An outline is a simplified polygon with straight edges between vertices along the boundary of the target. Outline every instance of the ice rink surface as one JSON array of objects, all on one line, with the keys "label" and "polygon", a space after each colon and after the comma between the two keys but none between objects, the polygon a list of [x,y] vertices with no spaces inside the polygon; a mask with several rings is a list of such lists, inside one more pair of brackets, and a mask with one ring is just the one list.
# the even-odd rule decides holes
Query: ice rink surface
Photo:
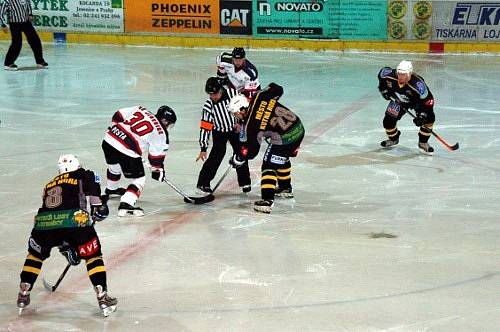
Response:
[{"label": "ice rink surface", "polygon": [[[110,201],[111,217],[95,226],[102,242],[110,293],[119,299],[118,310],[110,317],[102,318],[83,263],[71,270],[53,295],[43,289],[42,278],[54,283],[65,266],[65,259],[54,249],[32,291],[31,304],[19,318],[15,301],[33,218],[41,202],[41,189],[56,173],[56,162],[61,153],[76,153],[84,167],[94,169],[105,177],[105,161],[99,144],[116,108],[141,104],[154,112],[163,103],[175,108],[179,120],[170,135],[171,147],[166,160],[167,177],[183,190],[193,193],[201,163],[197,163],[200,110],[205,100],[204,83],[215,71],[215,57],[224,49],[188,49],[71,45],[65,46],[43,45],[50,70],[35,70],[31,52],[26,44],[17,63],[23,70],[16,72],[0,71],[0,331],[451,331],[499,331],[500,321],[500,134],[500,57],[469,55],[421,55],[309,52],[247,50],[247,57],[257,66],[263,86],[273,81],[284,86],[283,104],[299,113],[307,132],[299,156],[291,161],[295,199],[276,201],[272,215],[254,213],[252,203],[259,198],[261,154],[251,164],[253,189],[247,196],[239,191],[234,172],[223,182],[214,202],[204,205],[187,205],[169,186],[153,181],[148,170],[146,186],[138,204],[147,212],[144,218],[117,218],[117,199]],[[450,153],[432,136],[430,142],[437,152],[431,157],[418,154],[416,128],[407,114],[399,123],[400,145],[385,151],[378,146],[385,137],[382,122],[387,102],[377,93],[377,73],[382,66],[395,66],[404,58],[414,61],[415,71],[424,77],[436,99],[436,132],[452,144],[458,141],[461,149]],[[216,181],[227,167],[225,161],[219,169]],[[0,43],[2,58],[9,44]]]}]

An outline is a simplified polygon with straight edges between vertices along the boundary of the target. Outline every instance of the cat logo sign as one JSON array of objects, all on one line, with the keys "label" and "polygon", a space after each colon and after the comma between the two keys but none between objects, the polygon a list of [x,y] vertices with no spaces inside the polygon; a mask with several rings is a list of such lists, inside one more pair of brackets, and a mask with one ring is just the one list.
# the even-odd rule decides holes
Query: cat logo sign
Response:
[{"label": "cat logo sign", "polygon": [[227,34],[251,35],[252,29],[252,9],[251,11],[252,2],[243,0],[237,1],[227,1],[222,0],[220,4],[221,5],[220,12],[220,34]]},{"label": "cat logo sign", "polygon": [[125,8],[125,32],[158,32],[181,33],[209,33],[214,34],[219,33],[219,0],[180,0],[164,1],[158,0],[145,0],[141,1],[130,1]]}]

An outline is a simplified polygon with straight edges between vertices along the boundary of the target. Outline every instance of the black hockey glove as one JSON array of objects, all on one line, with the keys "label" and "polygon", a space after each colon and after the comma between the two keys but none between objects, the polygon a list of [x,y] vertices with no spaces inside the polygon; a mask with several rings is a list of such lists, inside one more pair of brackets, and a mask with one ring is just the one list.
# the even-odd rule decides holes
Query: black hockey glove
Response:
[{"label": "black hockey glove", "polygon": [[380,92],[383,98],[387,100],[391,100],[390,94],[388,90],[386,89],[384,90],[380,90]]},{"label": "black hockey glove", "polygon": [[67,259],[68,263],[75,266],[78,265],[81,261],[81,259],[78,254],[77,251],[65,243],[65,244],[59,247],[59,252]]},{"label": "black hockey glove", "polygon": [[151,175],[153,179],[159,181],[159,182],[163,182],[165,178],[165,172],[163,168],[159,169],[153,169]]},{"label": "black hockey glove", "polygon": [[92,219],[99,222],[107,218],[109,214],[109,209],[107,205],[103,202],[103,204],[101,205],[97,205],[91,206],[92,215]]},{"label": "black hockey glove", "polygon": [[417,113],[415,118],[413,120],[414,124],[419,127],[420,127],[426,123],[427,118],[427,114],[422,112],[421,113]]},{"label": "black hockey glove", "polygon": [[234,168],[238,168],[242,166],[245,162],[246,161],[236,154],[235,154],[230,158],[229,162],[229,166],[230,165]]}]

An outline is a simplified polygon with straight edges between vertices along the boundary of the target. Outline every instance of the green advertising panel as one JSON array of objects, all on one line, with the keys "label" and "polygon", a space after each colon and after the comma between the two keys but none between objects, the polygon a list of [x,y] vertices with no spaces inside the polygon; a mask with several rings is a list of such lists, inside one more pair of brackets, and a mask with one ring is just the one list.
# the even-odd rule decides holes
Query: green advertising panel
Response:
[{"label": "green advertising panel", "polygon": [[387,38],[387,21],[386,17],[387,9],[387,0],[371,0],[373,1],[355,0],[348,1],[346,0],[342,0],[340,3],[340,39],[345,40],[383,40]]},{"label": "green advertising panel", "polygon": [[254,1],[253,32],[255,36],[270,38],[285,38],[346,39],[382,40],[387,38],[387,0],[260,0]]},{"label": "green advertising panel", "polygon": [[299,37],[308,38],[324,38],[335,39],[339,38],[339,32],[338,15],[335,15],[334,11],[339,9],[340,0],[319,0],[315,1],[307,0],[258,0],[253,2],[254,9],[253,35],[261,37],[272,38],[295,38]]}]

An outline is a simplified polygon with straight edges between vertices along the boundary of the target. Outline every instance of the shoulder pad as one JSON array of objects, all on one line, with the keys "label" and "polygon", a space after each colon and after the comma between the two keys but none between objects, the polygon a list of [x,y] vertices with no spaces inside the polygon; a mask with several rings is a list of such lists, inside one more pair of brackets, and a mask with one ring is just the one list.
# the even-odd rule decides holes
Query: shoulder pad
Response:
[{"label": "shoulder pad", "polygon": [[381,78],[389,76],[393,73],[393,69],[389,67],[384,67],[380,70],[379,75],[380,79]]},{"label": "shoulder pad", "polygon": [[412,77],[409,83],[418,93],[419,94],[421,99],[423,99],[427,97],[428,93],[428,89],[424,81],[421,77],[414,75],[412,75]]},{"label": "shoulder pad", "polygon": [[258,72],[256,68],[252,63],[247,60],[246,66],[244,67],[244,71],[249,75],[251,80],[255,80],[257,78],[258,74]]}]

